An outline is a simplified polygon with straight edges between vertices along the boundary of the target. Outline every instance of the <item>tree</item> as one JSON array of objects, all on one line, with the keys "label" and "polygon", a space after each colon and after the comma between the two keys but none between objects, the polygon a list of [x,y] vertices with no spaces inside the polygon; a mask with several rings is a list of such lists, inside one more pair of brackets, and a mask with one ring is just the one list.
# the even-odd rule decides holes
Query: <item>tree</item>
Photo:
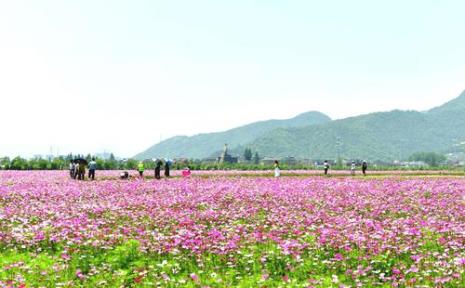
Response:
[{"label": "tree", "polygon": [[132,170],[137,168],[138,162],[137,160],[133,159],[128,159],[125,164],[125,169]]},{"label": "tree", "polygon": [[4,158],[0,158],[0,169],[6,170],[10,168],[10,158],[8,157],[2,157]]},{"label": "tree", "polygon": [[259,153],[257,152],[255,152],[253,159],[254,164],[259,164],[260,158]]},{"label": "tree", "polygon": [[56,157],[51,161],[50,166],[50,168],[53,170],[61,170],[65,168],[66,166],[66,161],[64,157],[62,156],[58,156],[60,157]]},{"label": "tree", "polygon": [[25,159],[18,156],[12,160],[10,167],[10,169],[15,170],[27,170],[28,168],[28,161]]},{"label": "tree", "polygon": [[250,148],[246,148],[244,151],[244,158],[247,162],[248,161],[252,160],[252,150]]},{"label": "tree", "polygon": [[438,153],[432,152],[419,152],[413,154],[409,157],[409,161],[421,161],[433,167],[435,167],[445,162],[447,158],[443,155]]}]

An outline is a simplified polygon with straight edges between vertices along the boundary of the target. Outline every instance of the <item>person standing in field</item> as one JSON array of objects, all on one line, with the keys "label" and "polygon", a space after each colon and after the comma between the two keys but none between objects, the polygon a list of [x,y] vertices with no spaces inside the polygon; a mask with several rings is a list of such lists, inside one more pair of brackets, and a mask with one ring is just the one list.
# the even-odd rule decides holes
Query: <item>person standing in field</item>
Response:
[{"label": "person standing in field", "polygon": [[162,162],[161,160],[157,160],[155,168],[155,179],[160,179],[161,177],[160,178],[161,165],[162,167]]},{"label": "person standing in field", "polygon": [[138,166],[137,166],[140,177],[143,178],[143,174],[145,169],[144,166],[143,162],[141,160],[138,164]]},{"label": "person standing in field", "polygon": [[75,179],[75,173],[76,165],[72,160],[69,165],[70,178],[71,177],[73,179]]},{"label": "person standing in field", "polygon": [[326,160],[325,159],[323,166],[324,164],[324,175],[328,175],[329,165],[328,161]]},{"label": "person standing in field", "polygon": [[355,175],[355,171],[356,167],[355,161],[352,161],[351,166],[351,175]]},{"label": "person standing in field", "polygon": [[85,170],[86,166],[85,164],[81,162],[82,163],[78,163],[76,164],[77,178],[79,180],[85,180]]},{"label": "person standing in field", "polygon": [[280,177],[280,172],[279,163],[276,159],[274,163],[274,177]]},{"label": "person standing in field", "polygon": [[366,160],[365,162],[364,160],[362,163],[362,172],[364,176],[366,176],[367,164]]},{"label": "person standing in field", "polygon": [[74,172],[73,179],[76,179],[74,180],[78,179],[79,169],[80,164],[77,162],[76,164],[75,162],[75,167]]},{"label": "person standing in field", "polygon": [[164,173],[165,177],[170,177],[170,165],[169,160],[166,159],[165,162],[164,169]]},{"label": "person standing in field", "polygon": [[92,159],[89,164],[89,173],[88,177],[92,180],[96,179],[95,178],[95,171],[97,166],[97,162],[96,164],[95,158],[92,158]]}]

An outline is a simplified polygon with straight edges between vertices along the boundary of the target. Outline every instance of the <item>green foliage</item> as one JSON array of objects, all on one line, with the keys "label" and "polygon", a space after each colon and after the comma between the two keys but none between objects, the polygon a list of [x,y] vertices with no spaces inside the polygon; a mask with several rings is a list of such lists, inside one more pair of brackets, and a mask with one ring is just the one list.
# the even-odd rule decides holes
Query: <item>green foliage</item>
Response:
[{"label": "green foliage", "polygon": [[125,164],[124,167],[124,168],[129,170],[134,169],[138,168],[137,167],[138,161],[134,159],[128,159]]},{"label": "green foliage", "polygon": [[443,155],[438,153],[432,152],[420,152],[412,154],[409,158],[409,161],[421,161],[433,167],[436,167],[442,164],[446,161],[446,157]]},{"label": "green foliage", "polygon": [[26,170],[29,168],[29,164],[27,160],[18,156],[19,157],[15,157],[11,162],[9,166],[10,166],[10,169],[17,170]]},{"label": "green foliage", "polygon": [[253,163],[256,165],[258,165],[260,161],[260,157],[258,152],[255,152],[253,159]]},{"label": "green foliage", "polygon": [[247,161],[251,161],[252,159],[253,154],[251,149],[250,148],[246,148],[244,151],[244,159]]},{"label": "green foliage", "polygon": [[135,240],[129,240],[129,241],[117,247],[110,254],[109,261],[112,265],[114,269],[126,269],[130,268],[133,264],[142,258],[142,254],[139,250],[139,243]]},{"label": "green foliage", "polygon": [[10,165],[10,161],[9,157],[2,157],[4,158],[0,158],[0,169],[5,169],[3,170],[9,169]]},{"label": "green foliage", "polygon": [[[51,159],[37,158],[26,159],[18,156],[11,160],[8,157],[0,158],[0,169],[5,170],[59,170],[68,169],[69,164],[73,159],[83,157],[80,155],[71,155],[55,157]],[[130,170],[136,168],[138,161],[133,159],[124,160],[117,160],[114,156],[107,159],[102,159],[94,157],[97,164],[97,169],[102,170],[113,170],[126,169]],[[145,167],[152,168],[153,164],[150,160]],[[85,158],[91,159],[92,155],[87,155]]]},{"label": "green foliage", "polygon": [[[17,287],[21,285],[28,287],[185,287],[306,287],[311,283],[318,287],[355,287],[357,283],[363,283],[363,287],[391,287],[389,278],[395,268],[402,267],[404,271],[415,266],[423,270],[431,269],[430,263],[434,263],[434,259],[425,259],[423,264],[414,262],[412,256],[417,253],[387,251],[377,254],[369,254],[366,250],[355,247],[349,251],[324,246],[317,248],[315,241],[311,238],[308,243],[309,247],[298,258],[286,254],[274,244],[268,243],[255,244],[245,247],[239,252],[225,255],[208,253],[193,255],[189,253],[163,254],[141,252],[138,241],[132,240],[120,244],[111,249],[104,249],[82,246],[71,251],[51,251],[46,248],[41,251],[22,251],[0,250],[0,281],[12,283],[11,287]],[[426,253],[443,253],[444,249],[438,242],[440,235],[425,231],[425,242],[418,249]],[[405,273],[405,284],[415,277],[415,286],[434,287],[434,277],[418,277],[413,273]],[[447,287],[462,287],[465,280],[463,273],[456,278],[450,278]],[[340,254],[344,261],[334,261],[335,254]],[[387,278],[383,281],[379,281],[381,272]],[[357,272],[352,274],[348,271]]]}]

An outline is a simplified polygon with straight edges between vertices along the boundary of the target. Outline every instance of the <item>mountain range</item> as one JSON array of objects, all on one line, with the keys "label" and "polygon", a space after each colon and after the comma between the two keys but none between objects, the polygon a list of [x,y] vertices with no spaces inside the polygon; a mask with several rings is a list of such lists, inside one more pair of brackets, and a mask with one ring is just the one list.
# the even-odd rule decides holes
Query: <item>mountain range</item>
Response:
[{"label": "mountain range", "polygon": [[335,159],[339,155],[344,158],[349,159],[383,160],[388,161],[399,159],[404,159],[416,152],[432,152],[445,153],[457,150],[459,143],[465,142],[465,90],[460,96],[438,107],[423,112],[394,110],[394,111],[373,113],[337,120],[332,120],[326,115],[320,112],[314,111],[307,112],[290,119],[261,121],[221,132],[200,134],[192,136],[176,136],[156,144],[135,156],[136,160],[160,157],[199,159],[218,156],[225,143],[229,145],[231,153],[241,156],[246,147],[258,152],[262,156],[278,158],[289,156],[300,158],[319,159]]}]

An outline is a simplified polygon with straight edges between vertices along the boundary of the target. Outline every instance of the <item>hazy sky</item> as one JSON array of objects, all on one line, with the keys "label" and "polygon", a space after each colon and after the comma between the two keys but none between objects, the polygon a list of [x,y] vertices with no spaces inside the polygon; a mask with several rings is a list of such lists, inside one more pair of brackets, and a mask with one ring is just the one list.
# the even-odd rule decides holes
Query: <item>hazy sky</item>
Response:
[{"label": "hazy sky", "polygon": [[0,155],[19,155],[47,154],[51,146],[61,154],[111,151],[120,156],[132,156],[160,140],[171,136],[224,130],[258,120],[273,118],[288,118],[309,110],[317,110],[337,118],[397,108],[423,110],[439,105],[459,95],[465,88],[465,1],[406,0],[374,1],[324,1],[296,0],[166,1],[96,1],[0,0],[0,79],[1,121]]}]

